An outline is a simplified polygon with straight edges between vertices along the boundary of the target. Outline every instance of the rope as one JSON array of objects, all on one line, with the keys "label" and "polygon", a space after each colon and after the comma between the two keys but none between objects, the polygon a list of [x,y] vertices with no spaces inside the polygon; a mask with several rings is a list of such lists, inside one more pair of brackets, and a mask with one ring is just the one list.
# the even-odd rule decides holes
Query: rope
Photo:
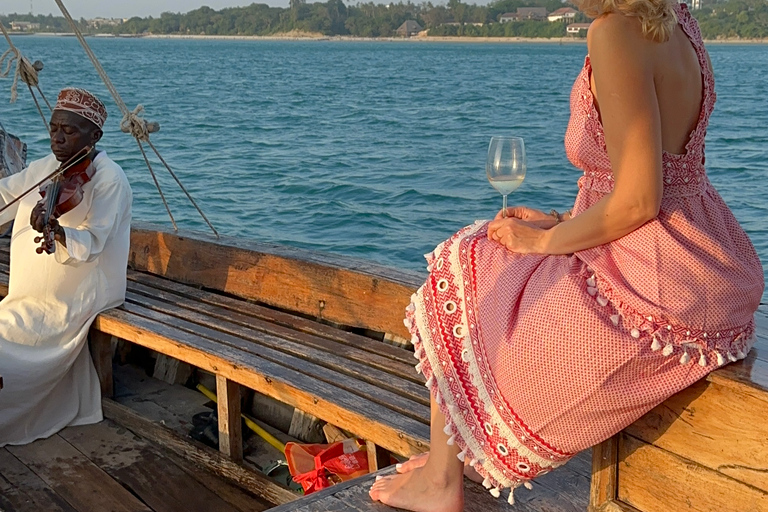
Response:
[{"label": "rope", "polygon": [[[169,166],[149,140],[150,129],[147,122],[140,115],[143,110],[143,106],[139,105],[134,110],[130,111],[97,58],[86,41],[73,19],[61,0],[54,0],[68,22],[84,50],[121,111],[123,115],[120,125],[126,129],[139,143],[140,150],[145,153],[139,141],[146,141],[158,156],[163,164],[217,238],[220,238],[218,233]],[[154,173],[145,154],[144,158],[148,166],[171,219],[175,230],[177,229],[174,221]]]},{"label": "rope", "polygon": [[0,28],[9,46],[8,50],[1,55],[0,60],[0,70],[5,63],[5,70],[0,73],[0,77],[8,77],[15,61],[16,63],[11,91],[11,104],[17,100],[18,94],[17,88],[19,79],[31,87],[38,87],[38,71],[21,53],[13,43],[4,25],[0,22]]}]

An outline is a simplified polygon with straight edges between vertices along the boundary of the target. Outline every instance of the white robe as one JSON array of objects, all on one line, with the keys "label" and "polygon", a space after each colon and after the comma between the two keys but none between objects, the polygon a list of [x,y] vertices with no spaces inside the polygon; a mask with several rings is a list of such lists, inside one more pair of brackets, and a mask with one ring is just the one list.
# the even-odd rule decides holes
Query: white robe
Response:
[{"label": "white robe", "polygon": [[[52,435],[66,426],[94,423],[102,420],[100,387],[85,339],[92,321],[100,311],[121,304],[125,299],[127,258],[129,250],[132,192],[123,170],[102,151],[93,161],[97,169],[91,181],[84,186],[84,198],[77,207],[58,219],[66,234],[66,248],[57,242],[54,255],[36,254],[34,238],[40,235],[30,226],[30,213],[41,196],[35,191],[0,215],[0,224],[15,218],[11,248],[9,294],[0,303],[0,374],[4,380],[4,389],[0,390],[0,447],[9,444],[24,444]],[[52,156],[32,162],[27,169],[0,181],[0,205],[6,204],[56,169],[60,163]]]}]

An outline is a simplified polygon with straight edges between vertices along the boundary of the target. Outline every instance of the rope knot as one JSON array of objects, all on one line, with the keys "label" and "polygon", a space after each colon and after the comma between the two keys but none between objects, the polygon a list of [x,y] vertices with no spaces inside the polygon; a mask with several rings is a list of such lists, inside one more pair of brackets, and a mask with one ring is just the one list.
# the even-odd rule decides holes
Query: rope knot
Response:
[{"label": "rope knot", "polygon": [[149,123],[140,116],[145,108],[141,105],[139,105],[131,112],[127,112],[121,121],[120,127],[122,132],[129,133],[138,140],[145,141],[149,141],[150,128]]},{"label": "rope knot", "polygon": [[35,66],[27,60],[15,46],[8,49],[0,58],[0,70],[5,64],[5,69],[0,72],[0,77],[8,77],[15,60],[16,63],[11,90],[11,98],[10,102],[13,103],[17,100],[18,94],[17,90],[19,78],[31,87],[35,87],[39,84],[38,71],[42,69],[42,63],[35,62]]}]

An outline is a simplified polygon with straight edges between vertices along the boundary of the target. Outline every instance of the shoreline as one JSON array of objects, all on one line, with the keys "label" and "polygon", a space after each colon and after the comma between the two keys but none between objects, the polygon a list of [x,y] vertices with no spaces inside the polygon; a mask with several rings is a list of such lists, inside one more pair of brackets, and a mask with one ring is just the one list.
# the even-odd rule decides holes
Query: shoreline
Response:
[{"label": "shoreline", "polygon": [[[296,34],[286,33],[265,36],[247,35],[204,35],[158,34],[137,35],[127,34],[118,35],[104,34],[95,34],[85,36],[90,38],[103,39],[164,39],[197,40],[250,41],[320,41],[343,42],[379,42],[412,43],[491,43],[524,44],[540,43],[549,44],[586,44],[586,38],[578,37],[544,38],[514,37],[480,37],[458,36],[415,36],[410,38],[394,37],[385,37],[373,38],[350,36],[328,36],[320,34]],[[757,45],[768,44],[768,39],[753,39],[725,38],[703,40],[707,44],[734,44]],[[47,37],[73,37],[75,34],[63,33],[24,33],[25,37],[32,35]]]}]

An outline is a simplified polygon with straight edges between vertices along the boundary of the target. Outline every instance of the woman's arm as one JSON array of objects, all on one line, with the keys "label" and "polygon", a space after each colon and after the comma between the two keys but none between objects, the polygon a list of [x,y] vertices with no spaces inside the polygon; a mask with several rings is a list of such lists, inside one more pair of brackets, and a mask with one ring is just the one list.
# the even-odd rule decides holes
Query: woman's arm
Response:
[{"label": "woman's arm", "polygon": [[658,215],[663,190],[662,175],[661,124],[654,82],[653,63],[649,46],[652,42],[645,39],[636,20],[615,13],[595,20],[588,34],[590,56],[608,152],[615,179],[613,190],[585,212],[570,220],[558,224],[548,230],[540,230],[518,220],[494,221],[489,228],[495,238],[514,252],[533,252],[549,254],[567,254],[601,245],[625,236]]}]

